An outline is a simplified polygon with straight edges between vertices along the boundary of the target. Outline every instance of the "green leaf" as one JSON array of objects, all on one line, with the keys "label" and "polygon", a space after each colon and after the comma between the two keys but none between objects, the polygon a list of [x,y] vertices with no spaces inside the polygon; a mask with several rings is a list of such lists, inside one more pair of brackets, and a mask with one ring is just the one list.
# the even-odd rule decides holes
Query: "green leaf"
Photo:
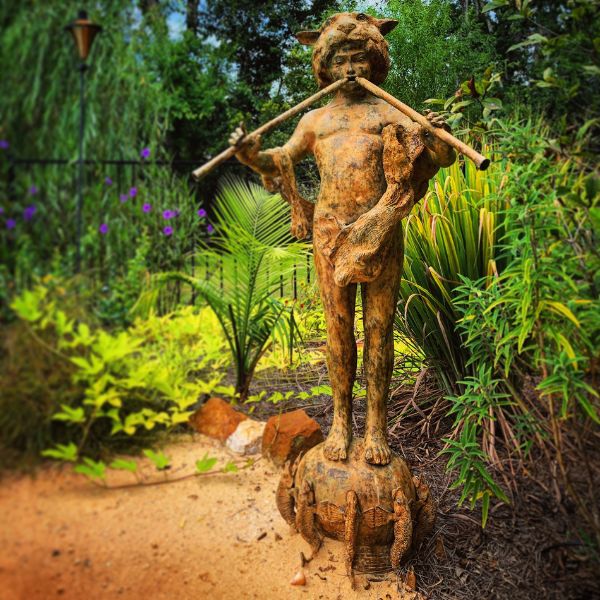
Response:
[{"label": "green leaf", "polygon": [[58,444],[52,449],[46,449],[41,452],[42,456],[53,458],[60,460],[69,461],[73,462],[77,460],[78,452],[77,446],[72,442],[67,445]]},{"label": "green leaf", "polygon": [[110,468],[118,470],[125,470],[131,472],[137,472],[137,462],[123,459],[115,459],[109,464]]},{"label": "green leaf", "polygon": [[509,4],[509,0],[492,0],[482,8],[480,12],[484,13],[508,6]]},{"label": "green leaf", "polygon": [[199,473],[204,473],[210,471],[214,466],[217,462],[217,458],[213,457],[209,457],[206,453],[202,459],[196,461],[196,471]]},{"label": "green leaf", "polygon": [[74,467],[74,471],[84,475],[91,479],[97,479],[104,480],[106,476],[106,466],[104,462],[100,461],[95,461],[87,457],[83,457],[84,464],[79,464]]},{"label": "green leaf", "polygon": [[53,420],[59,420],[69,422],[77,423],[81,423],[85,421],[85,412],[83,408],[79,407],[74,409],[64,404],[60,404],[63,411],[55,414],[52,417]]},{"label": "green leaf", "polygon": [[170,464],[170,460],[164,453],[160,452],[157,453],[150,449],[144,449],[143,454],[149,458],[153,463],[158,470],[164,470],[168,468]]},{"label": "green leaf", "polygon": [[482,528],[486,528],[485,527],[487,523],[489,510],[490,500],[490,493],[487,489],[482,496]]},{"label": "green leaf", "polygon": [[540,301],[540,308],[546,306],[553,312],[560,315],[565,317],[575,324],[576,327],[580,328],[580,323],[570,309],[561,302],[546,300]]},{"label": "green leaf", "polygon": [[229,461],[222,469],[224,473],[231,472],[236,472],[240,469],[238,467],[233,461]]},{"label": "green leaf", "polygon": [[38,321],[43,315],[40,304],[46,294],[46,290],[43,288],[37,288],[35,291],[27,290],[20,295],[16,297],[10,305],[12,309],[21,319],[32,322]]},{"label": "green leaf", "polygon": [[581,67],[584,72],[588,75],[596,76],[600,76],[600,68],[596,65],[585,65]]}]

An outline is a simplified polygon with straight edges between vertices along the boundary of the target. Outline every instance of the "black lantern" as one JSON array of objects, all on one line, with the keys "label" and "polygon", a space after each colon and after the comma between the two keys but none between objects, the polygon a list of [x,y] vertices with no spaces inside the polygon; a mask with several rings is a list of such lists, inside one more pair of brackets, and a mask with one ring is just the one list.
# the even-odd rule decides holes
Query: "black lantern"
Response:
[{"label": "black lantern", "polygon": [[80,75],[80,106],[79,139],[78,177],[77,192],[76,217],[76,243],[75,272],[79,274],[81,263],[81,245],[83,202],[84,168],[84,139],[85,117],[85,97],[84,76],[88,67],[85,62],[89,54],[96,35],[102,30],[101,26],[93,23],[88,19],[86,11],[78,12],[78,17],[72,23],[65,27],[73,36],[81,62],[78,67]]}]

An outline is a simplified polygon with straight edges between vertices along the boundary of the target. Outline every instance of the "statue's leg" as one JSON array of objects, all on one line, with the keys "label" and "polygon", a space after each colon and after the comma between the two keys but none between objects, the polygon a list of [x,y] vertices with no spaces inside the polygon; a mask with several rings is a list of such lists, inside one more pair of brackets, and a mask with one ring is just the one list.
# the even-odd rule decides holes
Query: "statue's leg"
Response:
[{"label": "statue's leg", "polygon": [[324,455],[331,460],[345,460],[352,433],[351,408],[353,385],[356,373],[357,356],[354,327],[356,292],[356,284],[340,287],[334,281],[334,270],[326,258],[315,248],[314,259],[327,328],[327,359],[330,382],[332,390],[334,411],[332,426],[324,446]]},{"label": "statue's leg", "polygon": [[381,274],[376,280],[362,285],[363,311],[365,338],[363,361],[366,381],[367,411],[365,434],[365,460],[372,464],[388,464],[392,455],[387,440],[387,413],[386,404],[393,366],[394,353],[393,336],[393,325],[401,278],[403,257],[403,244],[400,230],[394,240],[388,260]]}]

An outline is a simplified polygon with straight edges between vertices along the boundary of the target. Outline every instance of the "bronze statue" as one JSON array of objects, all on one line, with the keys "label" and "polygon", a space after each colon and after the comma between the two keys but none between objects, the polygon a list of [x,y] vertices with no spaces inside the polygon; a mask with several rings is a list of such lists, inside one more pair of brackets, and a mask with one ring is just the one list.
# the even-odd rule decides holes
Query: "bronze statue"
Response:
[{"label": "bronze statue", "polygon": [[[234,154],[239,160],[261,174],[265,187],[280,194],[291,204],[292,234],[301,240],[312,234],[317,276],[327,324],[327,358],[334,405],[333,423],[328,438],[284,469],[276,496],[279,512],[288,523],[299,531],[316,554],[325,535],[346,543],[346,568],[351,578],[355,569],[365,572],[384,571],[397,566],[431,532],[435,519],[435,505],[424,480],[413,476],[404,461],[390,450],[387,440],[386,404],[393,363],[393,322],[399,291],[403,260],[402,220],[426,192],[429,179],[443,166],[450,166],[456,157],[453,147],[474,161],[481,170],[488,168],[489,160],[451,135],[443,119],[433,112],[424,117],[378,87],[390,69],[386,36],[398,22],[353,12],[332,15],[319,30],[298,32],[299,41],[313,46],[312,68],[321,90],[247,136],[242,125],[230,137],[230,147],[193,173],[198,178]],[[358,283],[361,287],[365,335],[364,358],[367,400],[367,418],[364,438],[352,439],[352,391],[356,373],[357,352],[354,334],[355,303]],[[290,140],[283,147],[260,151],[260,136],[331,92],[336,94],[327,105],[304,114]],[[294,165],[309,153],[315,156],[322,182],[316,205],[300,196],[294,174]]]},{"label": "bronze statue", "polygon": [[[365,332],[364,359],[367,400],[367,416],[363,458],[371,464],[384,465],[391,461],[386,429],[386,404],[393,363],[393,319],[398,297],[402,269],[403,249],[400,220],[425,193],[428,181],[440,166],[448,166],[456,159],[454,150],[386,102],[370,93],[358,81],[349,81],[339,89],[330,103],[303,116],[290,140],[281,148],[261,152],[259,135],[247,136],[240,127],[229,142],[237,146],[236,158],[261,174],[269,189],[280,189],[292,205],[293,219],[292,232],[303,238],[312,226],[315,265],[327,324],[328,365],[334,405],[333,425],[325,443],[324,455],[331,460],[345,460],[352,435],[352,391],[356,373],[356,347],[354,325],[357,284],[361,283]],[[383,82],[389,69],[389,57],[384,35],[393,29],[397,22],[358,13],[340,13],[329,18],[319,31],[300,32],[297,36],[302,43],[313,45],[313,70],[321,88],[349,77],[363,78],[376,84]],[[320,172],[321,189],[315,206],[299,197],[293,177],[293,165],[310,153],[314,154]],[[434,127],[445,127],[443,120],[433,112],[427,117]]]}]

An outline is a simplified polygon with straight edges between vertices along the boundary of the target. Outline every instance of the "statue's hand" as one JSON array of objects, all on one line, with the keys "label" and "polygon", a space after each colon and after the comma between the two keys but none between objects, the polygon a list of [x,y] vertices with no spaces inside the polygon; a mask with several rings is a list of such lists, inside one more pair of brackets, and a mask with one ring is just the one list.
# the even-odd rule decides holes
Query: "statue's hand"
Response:
[{"label": "statue's hand", "polygon": [[[452,164],[456,158],[456,154],[450,145],[436,137],[426,128],[422,126],[421,131],[422,139],[425,145],[433,155],[433,161],[439,166],[446,167]],[[441,128],[448,132],[452,131],[450,127],[446,122],[444,118],[438,113],[426,110],[425,115],[427,119],[434,128]]]},{"label": "statue's hand", "polygon": [[230,136],[229,141],[230,146],[234,146],[236,149],[236,158],[241,162],[248,165],[253,165],[260,150],[261,142],[261,136],[256,134],[248,134],[244,123],[242,122],[234,131]]},{"label": "statue's hand", "polygon": [[449,132],[451,131],[450,127],[445,120],[439,113],[431,111],[427,109],[423,112],[425,112],[425,116],[431,124],[434,127],[438,128],[442,128]]}]

